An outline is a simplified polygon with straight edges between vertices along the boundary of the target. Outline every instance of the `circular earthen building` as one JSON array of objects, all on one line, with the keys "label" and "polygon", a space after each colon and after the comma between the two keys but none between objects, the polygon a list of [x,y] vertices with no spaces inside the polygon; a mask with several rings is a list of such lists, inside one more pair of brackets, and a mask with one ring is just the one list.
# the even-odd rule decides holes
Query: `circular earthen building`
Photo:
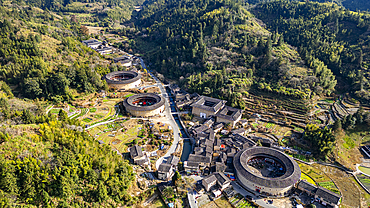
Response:
[{"label": "circular earthen building", "polygon": [[138,94],[131,96],[127,98],[123,101],[123,106],[125,107],[126,111],[133,115],[133,116],[142,117],[148,117],[152,116],[157,115],[163,112],[165,108],[165,102],[163,98],[163,97],[153,93],[141,93],[143,94]]},{"label": "circular earthen building", "polygon": [[251,147],[243,150],[237,153],[234,158],[235,175],[237,180],[243,187],[261,194],[267,196],[281,197],[289,195],[291,192],[293,187],[299,182],[301,174],[300,168],[295,161],[284,153],[272,148],[262,147]]},{"label": "circular earthen building", "polygon": [[109,87],[114,88],[120,90],[126,90],[137,87],[141,84],[141,76],[139,73],[132,71],[114,71],[116,72],[112,72],[105,75],[104,78],[109,86]]}]

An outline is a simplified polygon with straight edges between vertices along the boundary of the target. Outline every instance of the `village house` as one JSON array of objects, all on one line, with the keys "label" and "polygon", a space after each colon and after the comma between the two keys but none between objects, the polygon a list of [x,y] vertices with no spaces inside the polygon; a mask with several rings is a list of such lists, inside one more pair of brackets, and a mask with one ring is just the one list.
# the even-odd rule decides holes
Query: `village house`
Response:
[{"label": "village house", "polygon": [[214,98],[204,96],[200,96],[197,101],[192,104],[192,114],[202,118],[207,118],[210,116],[214,116],[220,110],[225,106],[226,101]]},{"label": "village house", "polygon": [[172,178],[172,176],[174,172],[173,173],[173,168],[171,164],[163,163],[161,164],[160,164],[158,169],[157,172],[158,179],[167,181],[171,176]]},{"label": "village house", "polygon": [[99,41],[94,39],[89,39],[91,40],[86,40],[81,42],[86,45],[88,47],[93,48],[91,49],[96,49],[102,45],[102,42]]},{"label": "village house", "polygon": [[140,146],[136,145],[130,148],[130,155],[131,159],[135,162],[134,163],[142,166],[144,165],[147,165],[149,162],[148,158],[143,154],[142,149]]},{"label": "village house", "polygon": [[241,119],[243,111],[239,109],[230,107],[229,106],[225,106],[225,107],[218,112],[217,111],[216,117],[216,121],[218,122],[227,123],[231,123],[232,127],[234,128],[236,123]]}]

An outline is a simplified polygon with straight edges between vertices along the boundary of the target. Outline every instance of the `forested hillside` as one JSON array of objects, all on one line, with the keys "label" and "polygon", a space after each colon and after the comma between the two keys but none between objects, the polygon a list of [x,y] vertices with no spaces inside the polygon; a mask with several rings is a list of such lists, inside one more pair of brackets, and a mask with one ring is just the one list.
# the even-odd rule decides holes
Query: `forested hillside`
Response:
[{"label": "forested hillside", "polygon": [[[134,177],[132,167],[106,145],[101,145],[85,132],[81,132],[67,122],[56,121],[54,117],[48,124],[41,124],[38,130],[33,133],[29,126],[27,132],[17,136],[16,129],[2,127],[0,135],[0,207],[28,206],[33,205],[47,207],[117,207],[131,202],[132,198],[127,192]],[[18,132],[22,132],[22,127],[18,127]]]},{"label": "forested hillside", "polygon": [[155,47],[145,53],[159,72],[172,79],[180,79],[180,84],[192,91],[225,99],[233,106],[243,107],[242,97],[250,90],[285,96],[297,99],[308,99],[316,95],[331,94],[337,81],[329,70],[317,59],[312,59],[304,62],[294,48],[284,42],[284,37],[277,33],[271,33],[264,29],[261,24],[253,15],[243,8],[242,3],[234,1],[206,0],[190,1],[185,0],[181,1],[170,0],[166,1],[147,2],[139,14],[136,25],[140,26],[149,36],[142,39],[142,45],[149,45]]},{"label": "forested hillside", "polygon": [[344,79],[339,85],[347,92],[351,92],[355,94],[366,103],[370,100],[370,85],[369,81],[370,76],[369,65],[370,64],[369,47],[370,40],[368,35],[370,23],[370,17],[365,14],[346,10],[334,4],[328,3],[323,4],[312,2],[292,2],[282,0],[259,5],[253,10],[257,17],[263,20],[271,31],[278,31],[284,35],[286,41],[290,44],[298,48],[301,55],[304,59],[308,60],[317,58],[324,62],[335,75]]},{"label": "forested hillside", "polygon": [[39,8],[46,9],[61,14],[61,12],[66,13],[72,12],[76,15],[81,17],[86,23],[90,22],[94,22],[100,26],[104,26],[113,25],[117,21],[118,23],[122,23],[130,19],[131,15],[134,10],[134,6],[142,4],[143,0],[111,0],[103,1],[95,0],[91,1],[81,0],[74,1],[68,0],[19,0],[15,2],[18,4],[25,4],[34,6]]},{"label": "forested hillside", "polygon": [[[353,11],[369,11],[370,9],[370,1],[366,0],[312,0],[310,1],[322,3],[329,2],[336,3],[336,4],[344,6],[344,7]],[[246,2],[250,4],[257,4],[259,3],[272,1],[274,0],[247,0]],[[303,0],[299,0],[297,1],[301,1]]]},{"label": "forested hillside", "polygon": [[21,96],[33,99],[38,98],[45,98],[58,102],[71,99],[75,88],[79,92],[91,92],[105,87],[101,79],[99,72],[109,70],[100,58],[97,53],[83,45],[79,40],[81,37],[85,36],[81,26],[65,18],[59,19],[48,12],[36,9],[26,6],[12,7],[0,7],[0,15],[4,18],[0,22],[0,79],[10,86],[17,97]]}]

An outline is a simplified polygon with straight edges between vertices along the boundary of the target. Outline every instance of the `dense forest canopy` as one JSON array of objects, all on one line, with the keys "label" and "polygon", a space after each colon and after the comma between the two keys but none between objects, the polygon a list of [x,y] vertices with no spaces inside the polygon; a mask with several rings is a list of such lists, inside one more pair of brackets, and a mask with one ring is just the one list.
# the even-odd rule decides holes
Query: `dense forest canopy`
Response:
[{"label": "dense forest canopy", "polygon": [[9,85],[13,85],[16,93],[25,97],[33,99],[38,98],[45,98],[59,102],[66,100],[72,99],[72,90],[75,89],[80,92],[93,92],[93,91],[106,88],[106,84],[101,79],[101,75],[110,70],[93,50],[83,45],[79,40],[87,34],[81,33],[81,25],[70,21],[66,19],[59,19],[52,15],[46,11],[41,11],[25,6],[24,7],[11,9],[7,7],[0,7],[0,14],[5,18],[0,21],[0,62],[0,79]]},{"label": "dense forest canopy", "polygon": [[49,10],[54,12],[63,13],[68,13],[70,12],[83,14],[86,13],[91,15],[87,18],[91,22],[95,22],[101,26],[105,26],[112,25],[112,22],[122,23],[130,19],[136,5],[140,5],[144,0],[104,0],[106,1],[96,0],[91,1],[85,0],[78,0],[74,1],[70,0],[18,0],[14,3],[21,4],[25,4],[34,6],[40,8]]},{"label": "dense forest canopy", "polygon": [[315,95],[331,94],[337,82],[331,71],[319,60],[314,58],[306,61],[301,59],[295,49],[285,43],[284,38],[281,34],[265,30],[254,16],[245,9],[243,2],[218,0],[178,1],[171,0],[167,1],[146,2],[135,24],[150,36],[141,40],[156,48],[149,50],[146,54],[157,70],[172,79],[180,79],[180,84],[188,90],[229,100],[232,106],[243,106],[242,96],[250,90],[261,91],[301,99],[308,99]]},{"label": "dense forest canopy", "polygon": [[336,5],[331,3],[322,4],[314,2],[304,2],[286,1],[282,0],[262,4],[253,9],[257,17],[263,20],[271,31],[277,31],[283,34],[286,41],[292,45],[298,47],[300,54],[304,59],[309,60],[317,58],[327,65],[330,70],[338,77],[344,78],[342,84],[346,92],[350,91],[366,102],[370,101],[370,85],[369,81],[370,75],[369,66],[370,62],[369,55],[369,46],[370,40],[367,32],[370,25],[370,16],[359,12],[352,12]]},{"label": "dense forest canopy", "polygon": [[[370,1],[366,0],[312,0],[310,1],[322,3],[328,2],[335,3],[353,11],[369,11],[370,9]],[[250,4],[255,4],[269,2],[276,1],[274,0],[247,0],[246,2]],[[296,0],[299,1],[303,1],[301,0]]]},{"label": "dense forest canopy", "polygon": [[1,207],[8,207],[21,206],[25,204],[49,207],[92,207],[111,206],[115,207],[131,203],[135,203],[127,191],[134,177],[132,167],[107,145],[101,145],[85,132],[75,128],[67,123],[54,120],[44,124],[40,124],[39,128],[36,132],[17,136],[8,134],[12,131],[3,126],[0,133],[0,203]]}]

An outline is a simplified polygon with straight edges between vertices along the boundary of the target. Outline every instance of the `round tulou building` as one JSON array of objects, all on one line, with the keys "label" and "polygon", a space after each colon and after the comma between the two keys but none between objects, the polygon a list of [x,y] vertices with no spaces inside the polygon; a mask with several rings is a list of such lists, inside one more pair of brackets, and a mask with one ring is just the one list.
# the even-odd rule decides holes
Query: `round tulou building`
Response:
[{"label": "round tulou building", "polygon": [[165,102],[163,97],[153,93],[140,93],[142,94],[137,94],[129,97],[124,100],[123,103],[124,108],[125,107],[126,111],[130,113],[132,115],[138,117],[148,117],[152,116],[157,115],[163,112],[165,108]]},{"label": "round tulou building", "polygon": [[237,153],[234,158],[235,175],[238,182],[240,184],[245,188],[259,193],[266,196],[282,197],[290,194],[292,189],[299,182],[301,174],[300,168],[295,161],[284,153],[272,148],[262,147],[251,147],[243,150]]},{"label": "round tulou building", "polygon": [[116,72],[112,72],[105,75],[104,78],[111,89],[112,88],[120,90],[126,90],[137,87],[141,84],[141,76],[139,73],[132,71],[114,71]]}]

